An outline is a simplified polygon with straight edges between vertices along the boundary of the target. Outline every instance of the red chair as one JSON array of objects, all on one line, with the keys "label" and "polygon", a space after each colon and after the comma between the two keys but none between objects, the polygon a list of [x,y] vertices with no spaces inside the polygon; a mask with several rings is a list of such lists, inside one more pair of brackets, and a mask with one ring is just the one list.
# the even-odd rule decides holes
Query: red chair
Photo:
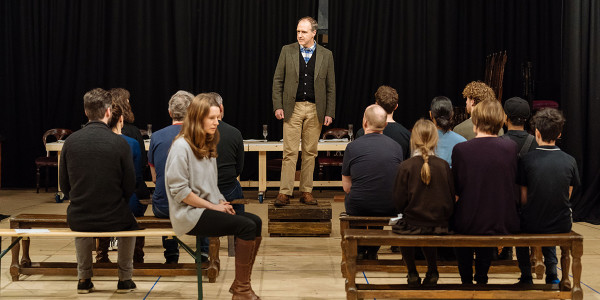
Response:
[{"label": "red chair", "polygon": [[[40,167],[46,167],[46,178],[45,189],[48,193],[48,177],[50,167],[58,167],[58,160],[59,158],[57,154],[51,155],[49,151],[47,151],[47,155],[44,157],[39,157],[35,159],[36,169],[36,193],[39,193],[40,173]],[[45,147],[49,137],[52,136],[57,140],[62,140],[66,137],[72,133],[72,131],[68,129],[62,129],[51,129],[45,132],[43,136],[43,142]]]},{"label": "red chair", "polygon": [[[341,167],[343,163],[343,155],[341,151],[337,151],[333,152],[328,151],[319,154],[318,160],[319,168],[319,179],[323,181],[324,169],[326,167]],[[330,139],[341,139],[345,137],[349,137],[348,133],[348,129],[338,128],[333,128],[323,133],[322,138],[323,140]]]}]

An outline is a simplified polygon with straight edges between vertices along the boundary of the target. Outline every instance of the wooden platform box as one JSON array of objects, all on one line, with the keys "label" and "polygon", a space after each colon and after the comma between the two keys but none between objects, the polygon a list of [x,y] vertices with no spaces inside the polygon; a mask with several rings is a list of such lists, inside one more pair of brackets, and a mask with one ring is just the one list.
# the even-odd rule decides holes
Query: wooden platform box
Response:
[{"label": "wooden platform box", "polygon": [[314,236],[329,237],[331,233],[331,223],[332,213],[331,202],[320,201],[317,205],[308,205],[302,204],[297,201],[292,201],[291,204],[281,207],[275,207],[271,201],[268,207],[268,231],[271,237],[286,236]]}]

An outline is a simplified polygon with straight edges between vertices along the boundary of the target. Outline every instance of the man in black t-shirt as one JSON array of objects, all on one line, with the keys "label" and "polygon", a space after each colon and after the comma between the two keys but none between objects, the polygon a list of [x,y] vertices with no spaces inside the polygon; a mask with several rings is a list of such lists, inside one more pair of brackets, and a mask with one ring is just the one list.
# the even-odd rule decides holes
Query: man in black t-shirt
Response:
[{"label": "man in black t-shirt", "polygon": [[[243,138],[241,132],[236,128],[223,121],[224,112],[223,99],[218,93],[209,93],[214,96],[220,107],[221,113],[218,127],[220,138],[217,148],[218,158],[217,156],[218,176],[218,186],[220,191],[227,201],[231,201],[244,198],[240,182],[236,179],[242,172],[244,165],[244,151]],[[232,206],[237,213],[244,212],[245,208],[243,204],[234,204]]]},{"label": "man in black t-shirt", "polygon": [[[410,151],[409,147],[410,141],[410,131],[393,119],[393,115],[398,106],[398,95],[395,89],[384,85],[379,87],[375,94],[376,103],[386,111],[387,115],[386,119],[387,125],[383,131],[383,134],[391,138],[399,144],[401,145],[404,157],[402,158],[406,159],[410,157]],[[357,139],[365,134],[363,128],[358,130],[356,135]]]},{"label": "man in black t-shirt", "polygon": [[517,97],[513,97],[505,101],[504,110],[506,115],[505,120],[505,124],[508,130],[502,138],[509,138],[517,143],[519,154],[522,156],[529,152],[535,150],[538,145],[534,137],[526,131],[524,129],[525,124],[530,115],[530,110],[528,102],[521,98]]},{"label": "man in black t-shirt", "polygon": [[[519,163],[518,183],[521,187],[521,228],[523,233],[567,233],[571,231],[572,223],[572,215],[570,199],[573,187],[579,185],[579,174],[575,159],[558,148],[555,143],[560,136],[565,120],[562,114],[557,109],[548,108],[538,112],[533,118],[536,139],[539,146],[533,151],[523,156]],[[546,283],[558,283],[556,247],[542,247],[546,269]],[[528,247],[517,247],[517,256],[521,273],[520,283],[530,284],[532,281]]]},{"label": "man in black t-shirt", "polygon": [[[378,105],[374,104],[366,108],[363,120],[366,135],[348,144],[343,157],[342,174],[342,180],[343,188],[346,193],[345,206],[347,214],[357,216],[395,216],[397,212],[392,197],[396,173],[399,165],[403,161],[402,149],[400,145],[382,133],[386,125],[386,111]],[[359,255],[368,255],[368,258],[375,258],[379,247],[359,247]]]}]

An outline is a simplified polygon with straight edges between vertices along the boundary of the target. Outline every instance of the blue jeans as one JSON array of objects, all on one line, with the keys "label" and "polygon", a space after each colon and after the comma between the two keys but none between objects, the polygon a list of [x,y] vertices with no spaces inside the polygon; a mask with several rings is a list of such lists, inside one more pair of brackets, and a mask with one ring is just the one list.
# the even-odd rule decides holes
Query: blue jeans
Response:
[{"label": "blue jeans", "polygon": [[140,203],[138,198],[136,194],[134,193],[133,193],[129,200],[129,205],[130,209],[135,217],[139,217],[144,216],[147,206]]},{"label": "blue jeans", "polygon": [[[238,199],[243,199],[244,197],[241,185],[240,185],[239,181],[236,180],[236,185],[233,189],[227,190],[221,191],[221,192],[227,201],[232,201]],[[233,209],[237,212],[235,213],[238,214],[245,212],[245,208],[244,204],[234,204],[232,205]]]},{"label": "blue jeans", "polygon": [[[557,264],[558,262],[556,254],[556,247],[542,247],[542,253],[544,257],[544,263],[546,270],[546,282],[558,279],[557,274]],[[517,247],[516,249],[519,266],[521,270],[521,278],[532,278],[529,247]]]},{"label": "blue jeans", "polygon": [[[178,261],[179,255],[179,245],[175,239],[169,239],[165,236],[163,236],[162,239],[163,248],[165,249],[164,256],[167,261],[172,262]],[[154,205],[153,204],[152,208],[154,215],[159,218],[164,218],[169,219],[169,212],[167,207],[167,210],[161,209]]]}]

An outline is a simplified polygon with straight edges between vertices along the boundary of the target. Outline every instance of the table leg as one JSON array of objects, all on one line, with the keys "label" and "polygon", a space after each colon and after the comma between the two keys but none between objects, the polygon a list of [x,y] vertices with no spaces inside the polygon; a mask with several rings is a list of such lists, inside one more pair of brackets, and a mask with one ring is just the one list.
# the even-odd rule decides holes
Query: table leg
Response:
[{"label": "table leg", "polygon": [[[61,193],[62,191],[60,187],[60,161],[61,151],[57,151],[58,162],[57,173],[57,185],[58,193]],[[45,171],[48,172],[48,170]]]},{"label": "table leg", "polygon": [[572,246],[573,266],[572,267],[573,279],[572,300],[578,300],[583,299],[583,292],[580,283],[582,271],[581,257],[583,253],[583,241],[581,240],[579,241],[573,241]]},{"label": "table leg", "polygon": [[267,188],[267,171],[266,169],[267,155],[266,151],[259,151],[259,155],[258,166],[259,170],[258,183],[259,187],[258,188],[259,193],[261,192],[265,192]]},{"label": "table leg", "polygon": [[[20,243],[18,241],[17,244],[11,249],[12,260],[10,268],[10,272],[12,279],[12,281],[18,281],[19,279],[19,271],[20,267],[19,262],[20,247]],[[12,240],[13,244],[18,238],[14,237],[13,236]]]}]

